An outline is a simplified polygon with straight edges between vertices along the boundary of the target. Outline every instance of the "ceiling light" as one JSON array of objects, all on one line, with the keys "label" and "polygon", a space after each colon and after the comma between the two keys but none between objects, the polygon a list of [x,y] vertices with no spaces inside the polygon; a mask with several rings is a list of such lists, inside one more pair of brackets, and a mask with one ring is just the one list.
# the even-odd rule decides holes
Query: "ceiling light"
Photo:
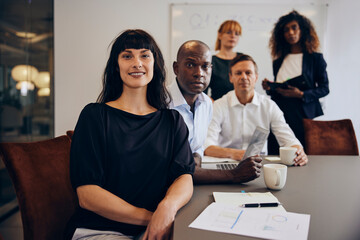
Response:
[{"label": "ceiling light", "polygon": [[40,96],[50,96],[50,88],[40,88],[37,93],[39,97]]},{"label": "ceiling light", "polygon": [[31,38],[30,39],[35,37],[36,35],[36,33],[26,32],[16,32],[15,35],[22,38],[29,38],[27,39]]},{"label": "ceiling light", "polygon": [[42,71],[44,72],[39,72],[39,73],[34,81],[34,82],[36,86],[36,87],[41,88],[48,88],[50,85],[50,73],[47,71]]},{"label": "ceiling light", "polygon": [[20,90],[25,89],[30,90],[34,90],[35,87],[33,83],[26,81],[21,81],[16,84],[16,89]]},{"label": "ceiling light", "polygon": [[36,78],[38,74],[38,70],[34,67],[29,65],[17,65],[12,69],[11,74],[12,78],[16,81],[34,81]]}]

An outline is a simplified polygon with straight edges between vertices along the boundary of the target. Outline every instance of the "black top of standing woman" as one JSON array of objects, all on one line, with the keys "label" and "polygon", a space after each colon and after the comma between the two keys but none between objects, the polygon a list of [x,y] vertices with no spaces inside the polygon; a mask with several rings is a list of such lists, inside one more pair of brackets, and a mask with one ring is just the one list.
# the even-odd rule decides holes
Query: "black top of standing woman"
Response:
[{"label": "black top of standing woman", "polygon": [[[233,89],[233,87],[229,80],[229,65],[231,60],[241,53],[234,52],[234,48],[237,46],[242,30],[241,25],[236,21],[232,20],[228,20],[224,22],[219,27],[215,46],[215,50],[218,51],[216,55],[213,56],[212,61],[213,66],[211,78],[209,86],[211,90],[211,96],[213,100],[219,99],[225,94]],[[207,92],[207,90],[204,91]]]}]

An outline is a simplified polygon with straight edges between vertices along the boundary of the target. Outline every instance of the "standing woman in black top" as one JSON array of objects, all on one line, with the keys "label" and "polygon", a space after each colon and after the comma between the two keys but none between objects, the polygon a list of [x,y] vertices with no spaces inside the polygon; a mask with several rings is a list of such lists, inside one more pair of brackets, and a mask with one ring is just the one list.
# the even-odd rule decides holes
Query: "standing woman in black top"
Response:
[{"label": "standing woman in black top", "polygon": [[[302,119],[306,118],[311,119],[323,115],[322,108],[318,99],[326,96],[329,92],[328,79],[326,69],[327,65],[322,54],[318,52],[320,44],[318,37],[311,21],[307,18],[294,10],[288,14],[281,17],[275,25],[269,43],[273,60],[273,65],[274,81],[280,83],[286,82],[288,80],[299,76],[305,78],[309,85],[306,89],[300,89],[290,85],[288,89],[277,88],[273,89],[270,88],[268,79],[264,79],[262,83],[263,87],[284,113],[285,119],[294,132],[296,136],[305,147],[304,138],[304,131]],[[269,154],[276,154],[279,149],[274,138],[269,138]]]},{"label": "standing woman in black top", "polygon": [[228,92],[234,89],[232,85],[229,80],[229,65],[231,60],[241,53],[234,52],[233,48],[234,49],[238,43],[242,30],[241,25],[236,21],[232,20],[228,20],[223,22],[218,30],[217,38],[215,48],[217,54],[212,57],[212,73],[210,82],[209,87],[211,90],[211,98],[214,100],[220,98]]},{"label": "standing woman in black top", "polygon": [[193,190],[192,176],[194,169],[194,162],[188,140],[188,131],[183,120],[177,111],[167,109],[168,96],[165,87],[165,77],[164,62],[161,52],[153,38],[142,30],[135,29],[126,31],[117,37],[113,43],[103,78],[103,89],[96,103],[90,103],[82,110],[72,138],[70,165],[70,175],[72,184],[77,193],[80,207],[68,224],[67,235],[73,239],[107,239],[170,239],[172,226],[177,211],[190,200]]}]

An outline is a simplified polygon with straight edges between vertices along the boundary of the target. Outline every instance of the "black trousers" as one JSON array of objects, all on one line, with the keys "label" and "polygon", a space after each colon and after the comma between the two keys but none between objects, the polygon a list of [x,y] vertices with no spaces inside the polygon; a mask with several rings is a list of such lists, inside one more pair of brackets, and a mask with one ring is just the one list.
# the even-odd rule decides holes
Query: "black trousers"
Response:
[{"label": "black trousers", "polygon": [[[306,118],[305,114],[302,107],[302,103],[301,99],[280,97],[282,98],[274,99],[277,104],[284,114],[285,119],[288,124],[294,133],[296,137],[301,143],[305,149],[304,129],[303,124],[303,119]],[[271,131],[268,138],[268,155],[279,155],[279,145],[273,133]]]}]

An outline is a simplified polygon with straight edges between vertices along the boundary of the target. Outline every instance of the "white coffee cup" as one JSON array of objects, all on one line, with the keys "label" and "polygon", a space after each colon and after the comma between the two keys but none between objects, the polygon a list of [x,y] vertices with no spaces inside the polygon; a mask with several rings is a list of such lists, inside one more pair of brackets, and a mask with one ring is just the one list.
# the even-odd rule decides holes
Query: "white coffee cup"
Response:
[{"label": "white coffee cup", "polygon": [[268,188],[274,190],[279,190],[283,188],[286,182],[287,172],[287,166],[286,166],[282,164],[265,164],[263,167],[264,177],[265,183]]},{"label": "white coffee cup", "polygon": [[280,147],[280,155],[281,163],[288,165],[292,165],[296,162],[294,160],[296,156],[297,148],[293,147]]}]

